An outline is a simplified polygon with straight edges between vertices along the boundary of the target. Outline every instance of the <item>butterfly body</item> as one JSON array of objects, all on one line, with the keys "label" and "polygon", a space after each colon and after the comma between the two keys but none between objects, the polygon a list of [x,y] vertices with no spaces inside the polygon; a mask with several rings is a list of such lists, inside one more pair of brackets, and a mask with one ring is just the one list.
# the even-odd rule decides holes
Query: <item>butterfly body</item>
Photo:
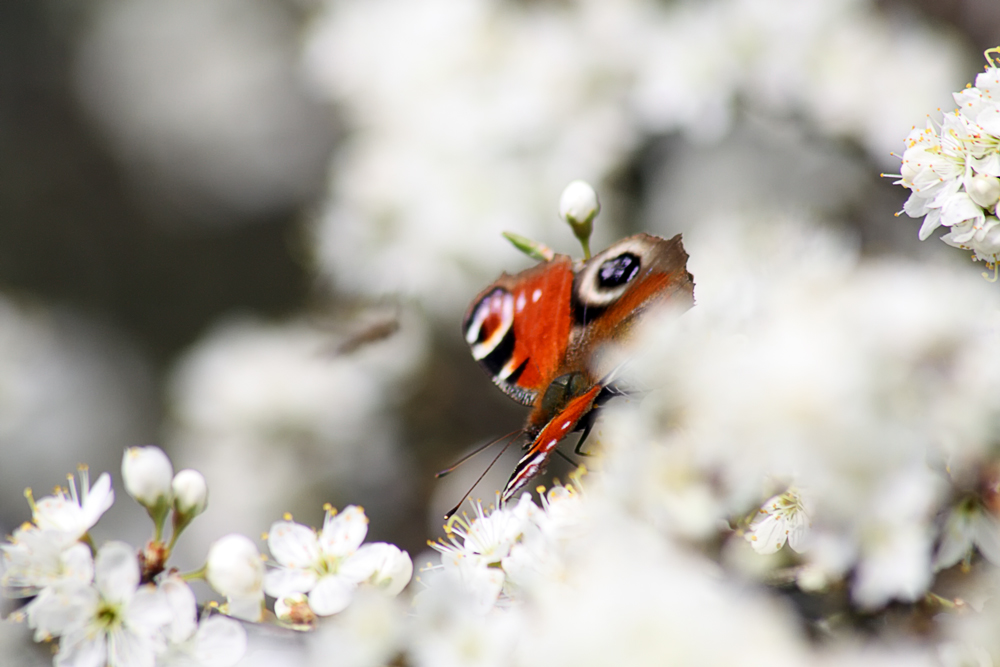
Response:
[{"label": "butterfly body", "polygon": [[528,439],[525,452],[501,495],[504,502],[543,470],[555,447],[570,433],[590,425],[595,409],[610,395],[607,379],[611,370],[600,353],[605,344],[625,342],[635,324],[649,308],[667,302],[687,308],[693,303],[693,280],[686,268],[687,257],[679,235],[669,240],[640,233],[620,241],[587,261],[574,262],[570,257],[556,254],[552,259],[514,275],[503,274],[473,300],[463,320],[462,329],[472,354],[497,385],[515,400],[532,408],[524,432]]}]

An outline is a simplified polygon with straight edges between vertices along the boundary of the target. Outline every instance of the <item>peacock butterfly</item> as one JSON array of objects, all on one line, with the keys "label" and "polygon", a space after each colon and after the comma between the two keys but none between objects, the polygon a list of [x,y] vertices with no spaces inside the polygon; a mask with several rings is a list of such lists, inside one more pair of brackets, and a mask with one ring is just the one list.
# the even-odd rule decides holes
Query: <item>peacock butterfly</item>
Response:
[{"label": "peacock butterfly", "polygon": [[513,276],[505,273],[473,299],[463,319],[462,331],[474,357],[498,387],[519,403],[533,407],[523,432],[527,437],[525,451],[502,492],[501,502],[506,502],[535,476],[541,474],[558,444],[572,431],[583,430],[585,439],[598,407],[618,392],[609,381],[609,369],[601,367],[600,347],[608,343],[626,341],[633,326],[650,307],[667,302],[687,308],[693,304],[693,278],[686,268],[687,256],[679,234],[670,240],[642,233],[624,239],[586,261],[574,262],[569,256],[556,254],[552,258]]}]

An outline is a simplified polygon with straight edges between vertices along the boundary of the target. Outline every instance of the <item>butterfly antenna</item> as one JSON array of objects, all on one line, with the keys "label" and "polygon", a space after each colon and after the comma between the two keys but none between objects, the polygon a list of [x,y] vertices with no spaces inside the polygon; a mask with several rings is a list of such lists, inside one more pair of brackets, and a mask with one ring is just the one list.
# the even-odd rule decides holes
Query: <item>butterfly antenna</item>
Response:
[{"label": "butterfly antenna", "polygon": [[460,458],[459,460],[449,467],[436,473],[435,478],[439,479],[444,477],[453,472],[459,466],[481,452],[493,445],[505,439],[514,437],[523,431],[519,429],[506,435],[499,437],[484,444],[478,447],[473,451]]},{"label": "butterfly antenna", "polygon": [[[514,441],[512,437],[503,447],[478,478],[462,498],[458,504],[445,514],[444,518],[446,522],[457,512],[466,499],[470,497],[473,490],[482,480],[493,466],[506,451],[510,445]],[[517,431],[504,437],[509,437],[522,431]]]}]

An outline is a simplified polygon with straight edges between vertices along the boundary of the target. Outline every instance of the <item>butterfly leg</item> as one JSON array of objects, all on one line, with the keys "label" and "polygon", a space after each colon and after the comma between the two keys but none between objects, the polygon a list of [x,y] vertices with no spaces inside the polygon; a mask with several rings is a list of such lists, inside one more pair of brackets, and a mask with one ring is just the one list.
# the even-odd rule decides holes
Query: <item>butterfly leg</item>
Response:
[{"label": "butterfly leg", "polygon": [[571,466],[571,467],[576,468],[578,463],[574,461],[560,450],[557,449],[553,451]]},{"label": "butterfly leg", "polygon": [[583,451],[583,446],[588,438],[593,428],[593,418],[586,425],[582,434],[576,445],[574,452],[576,455],[583,456],[592,456],[592,453]]}]

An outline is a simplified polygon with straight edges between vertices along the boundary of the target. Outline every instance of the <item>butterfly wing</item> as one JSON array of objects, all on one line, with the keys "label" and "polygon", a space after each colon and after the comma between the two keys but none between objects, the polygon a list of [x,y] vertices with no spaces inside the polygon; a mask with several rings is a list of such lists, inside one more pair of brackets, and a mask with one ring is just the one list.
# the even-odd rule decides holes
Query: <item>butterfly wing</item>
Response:
[{"label": "butterfly wing", "polygon": [[462,330],[473,356],[503,391],[522,404],[534,405],[540,393],[544,392],[563,364],[572,327],[571,306],[574,276],[572,262],[568,256],[556,255],[553,259],[514,275],[504,274],[473,300],[463,320]]},{"label": "butterfly wing", "polygon": [[[693,304],[693,279],[686,267],[688,256],[683,247],[680,234],[669,240],[646,234],[639,234],[622,240],[585,262],[575,277],[571,308],[575,327],[566,364],[589,368],[600,346],[607,343],[626,341],[631,329],[651,307],[667,303],[686,309]],[[596,378],[604,374],[599,369],[593,369]]]},{"label": "butterfly wing", "polygon": [[542,428],[516,466],[503,491],[501,501],[506,502],[533,478],[543,472],[552,453],[560,442],[577,427],[587,414],[593,409],[595,401],[603,388],[601,385],[595,385],[586,392],[570,401]]}]

